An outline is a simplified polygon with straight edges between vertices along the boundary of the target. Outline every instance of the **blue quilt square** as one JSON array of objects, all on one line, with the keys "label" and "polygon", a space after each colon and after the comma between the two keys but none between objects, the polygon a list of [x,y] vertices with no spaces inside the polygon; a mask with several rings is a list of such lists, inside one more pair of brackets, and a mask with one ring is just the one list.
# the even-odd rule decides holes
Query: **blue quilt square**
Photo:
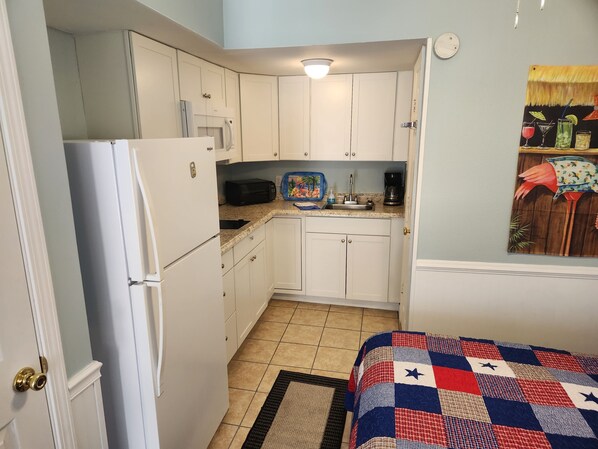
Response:
[{"label": "blue quilt square", "polygon": [[530,349],[513,348],[513,347],[498,346],[499,351],[505,361],[517,362],[518,363],[540,366],[542,365],[540,361],[537,358],[534,352]]},{"label": "blue quilt square", "polygon": [[[595,437],[594,433],[580,412],[577,408],[571,408],[548,406],[533,404],[531,406],[545,433],[555,434],[585,438],[590,438]],[[598,448],[598,441],[596,441],[597,446]]]},{"label": "blue quilt square", "polygon": [[401,384],[399,383],[394,385],[395,391],[395,406],[398,408],[402,408],[414,410],[418,410],[438,414],[442,414],[438,391],[436,388],[424,386]]},{"label": "blue quilt square", "polygon": [[395,407],[379,407],[381,408],[376,408],[365,414],[359,419],[356,438],[356,447],[358,447],[365,443],[373,437],[384,437],[395,438]]},{"label": "blue quilt square", "polygon": [[364,343],[368,351],[372,350],[379,347],[386,347],[384,346],[392,347],[392,333],[385,332],[383,333],[374,335],[367,339]]},{"label": "blue quilt square", "polygon": [[393,352],[393,361],[410,362],[431,365],[430,353],[426,350],[408,347],[396,346],[392,348]]},{"label": "blue quilt square", "polygon": [[464,356],[460,356],[429,351],[430,358],[432,365],[450,368],[460,369],[466,371],[472,371],[470,364]]},{"label": "blue quilt square", "polygon": [[[598,412],[590,410],[587,410],[579,409],[580,412],[583,417],[586,421],[597,437],[598,439]],[[597,442],[597,446],[598,448],[598,444]]]},{"label": "blue quilt square", "polygon": [[370,387],[361,393],[359,410],[357,416],[360,418],[369,411],[377,407],[393,407],[395,402],[395,396],[394,383],[380,383]]},{"label": "blue quilt square", "polygon": [[584,373],[575,372],[566,370],[562,370],[554,368],[548,368],[548,370],[559,382],[563,383],[567,383],[585,386],[594,388],[598,388],[598,383],[588,375]]},{"label": "blue quilt square", "polygon": [[595,449],[598,447],[596,438],[582,438],[578,437],[568,436],[553,434],[546,434],[547,439],[551,445],[552,449]]},{"label": "blue quilt square", "polygon": [[598,374],[590,374],[589,376],[595,381],[598,383]]},{"label": "blue quilt square", "polygon": [[527,403],[487,397],[484,397],[484,399],[492,424],[514,427],[518,427],[530,430],[543,431],[542,427],[537,419],[531,406]]}]

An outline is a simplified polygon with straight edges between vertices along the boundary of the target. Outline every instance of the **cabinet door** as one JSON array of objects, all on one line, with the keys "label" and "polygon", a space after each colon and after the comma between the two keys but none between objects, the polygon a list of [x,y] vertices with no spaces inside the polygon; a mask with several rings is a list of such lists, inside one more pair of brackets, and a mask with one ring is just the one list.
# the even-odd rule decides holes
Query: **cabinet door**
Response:
[{"label": "cabinet door", "polygon": [[266,286],[267,293],[270,298],[274,292],[274,247],[274,243],[275,241],[273,233],[274,223],[274,219],[270,219],[265,225],[265,229],[266,233],[265,237],[266,251],[266,266],[265,270]]},{"label": "cabinet door", "polygon": [[374,301],[388,301],[388,286],[390,251],[390,238],[386,236],[347,235],[347,287],[346,298],[350,299]]},{"label": "cabinet door", "polygon": [[235,287],[237,326],[237,334],[238,346],[240,346],[248,334],[255,323],[255,316],[256,316],[254,303],[251,291],[251,284],[250,259],[253,255],[250,253],[238,263],[234,266]]},{"label": "cabinet door", "polygon": [[341,234],[310,233],[306,233],[306,295],[315,296],[341,298],[345,298],[346,243],[346,236]]},{"label": "cabinet door", "polygon": [[141,138],[157,138],[182,137],[182,133],[179,100],[180,100],[177,61],[177,55],[175,49],[134,33],[130,34],[133,62],[135,86],[138,102],[139,132]]},{"label": "cabinet door", "polygon": [[319,80],[311,80],[311,122],[310,154],[312,160],[350,160],[351,118],[352,75],[331,75]]},{"label": "cabinet door", "polygon": [[270,298],[268,295],[266,283],[266,255],[265,242],[261,242],[252,253],[252,256],[250,260],[250,274],[251,290],[254,307],[254,322],[258,320],[266,308]]},{"label": "cabinet door", "polygon": [[208,116],[213,111],[214,111],[224,108],[226,103],[225,96],[225,72],[224,68],[208,62],[204,60],[201,60],[202,66],[202,96],[208,100]]},{"label": "cabinet door", "polygon": [[310,113],[309,109],[310,101],[309,94],[310,90],[309,83],[309,78],[305,76],[285,76],[279,78],[279,119],[280,141],[280,160],[309,160],[309,123]]},{"label": "cabinet door", "polygon": [[203,91],[202,84],[202,60],[196,57],[177,50],[179,76],[180,98],[183,100],[191,101],[194,115],[206,115],[207,109],[207,99],[202,96]]},{"label": "cabinet door", "polygon": [[273,253],[274,288],[286,290],[302,290],[302,235],[301,218],[288,218],[274,218],[270,220],[271,226]]},{"label": "cabinet door", "polygon": [[226,107],[230,109],[234,110],[234,138],[233,145],[229,151],[229,163],[241,162],[242,147],[241,140],[240,102],[239,81],[239,74],[225,68],[225,79]]},{"label": "cabinet door", "polygon": [[279,160],[278,130],[278,94],[277,77],[272,76],[240,74],[241,115],[242,129],[243,161],[256,161]]},{"label": "cabinet door", "polygon": [[387,160],[392,160],[393,150],[393,140],[395,120],[395,105],[397,78],[396,72],[355,74],[353,80],[351,143],[351,159],[364,161]]}]

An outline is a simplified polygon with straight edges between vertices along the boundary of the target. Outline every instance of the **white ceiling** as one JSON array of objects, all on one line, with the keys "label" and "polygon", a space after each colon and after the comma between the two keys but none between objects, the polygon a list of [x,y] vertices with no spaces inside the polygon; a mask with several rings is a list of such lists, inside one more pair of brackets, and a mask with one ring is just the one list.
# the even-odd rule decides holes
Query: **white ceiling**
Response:
[{"label": "white ceiling", "polygon": [[329,73],[354,73],[380,71],[411,70],[425,39],[296,47],[257,49],[227,50],[133,0],[44,0],[46,20],[48,26],[73,34],[85,34],[99,31],[125,29],[133,30],[169,45],[183,50],[239,72],[278,75],[296,75],[304,73],[300,61],[307,58],[329,58],[334,60]]}]

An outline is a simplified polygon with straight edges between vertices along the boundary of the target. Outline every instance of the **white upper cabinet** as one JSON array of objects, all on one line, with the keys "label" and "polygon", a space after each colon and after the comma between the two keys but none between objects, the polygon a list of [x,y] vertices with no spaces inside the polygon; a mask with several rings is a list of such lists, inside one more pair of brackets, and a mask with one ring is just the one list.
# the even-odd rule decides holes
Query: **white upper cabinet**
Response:
[{"label": "white upper cabinet", "polygon": [[240,79],[241,112],[242,128],[243,161],[258,161],[279,160],[278,110],[278,84],[276,76],[255,75],[241,74]]},{"label": "white upper cabinet", "polygon": [[177,50],[180,91],[180,95],[181,99],[191,101],[193,106],[193,113],[199,115],[211,115],[216,111],[225,107],[225,72],[223,68],[181,51]]},{"label": "white upper cabinet", "polygon": [[280,160],[310,160],[310,85],[308,76],[285,76],[279,78],[279,118],[280,140]]},{"label": "white upper cabinet", "polygon": [[311,160],[350,160],[351,120],[352,75],[331,75],[319,80],[311,80],[311,152]]},{"label": "white upper cabinet", "polygon": [[393,140],[395,121],[395,105],[397,78],[397,72],[354,74],[353,79],[352,117],[351,138],[351,160],[372,161],[388,161],[393,159]]}]

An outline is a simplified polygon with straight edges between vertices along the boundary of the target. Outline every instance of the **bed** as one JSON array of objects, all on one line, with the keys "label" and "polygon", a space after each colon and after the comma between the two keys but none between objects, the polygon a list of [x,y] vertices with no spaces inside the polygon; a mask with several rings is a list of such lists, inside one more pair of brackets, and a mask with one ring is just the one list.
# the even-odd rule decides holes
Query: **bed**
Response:
[{"label": "bed", "polygon": [[598,357],[533,346],[470,338],[444,336],[413,332],[394,331],[375,335],[364,342],[350,376],[346,402],[347,409],[353,412],[349,448],[358,449],[598,449]]}]

